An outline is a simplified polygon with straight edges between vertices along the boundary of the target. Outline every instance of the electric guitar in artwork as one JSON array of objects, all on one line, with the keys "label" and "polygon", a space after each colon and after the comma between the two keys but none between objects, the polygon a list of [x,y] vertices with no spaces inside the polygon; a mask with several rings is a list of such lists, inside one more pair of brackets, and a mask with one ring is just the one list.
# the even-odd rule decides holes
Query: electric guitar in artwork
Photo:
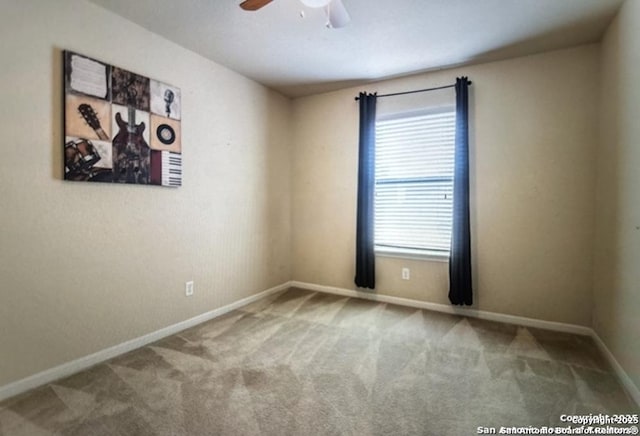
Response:
[{"label": "electric guitar in artwork", "polygon": [[150,158],[150,149],[143,136],[143,133],[146,127],[144,121],[136,126],[136,110],[134,104],[136,93],[132,88],[129,92],[128,116],[127,121],[124,121],[120,113],[116,113],[115,120],[120,130],[113,140],[113,181],[121,183],[148,184],[149,180]]},{"label": "electric guitar in artwork", "polygon": [[91,105],[84,103],[78,106],[78,110],[83,117],[86,122],[96,133],[101,140],[107,140],[110,138],[102,128],[101,124],[95,111]]}]

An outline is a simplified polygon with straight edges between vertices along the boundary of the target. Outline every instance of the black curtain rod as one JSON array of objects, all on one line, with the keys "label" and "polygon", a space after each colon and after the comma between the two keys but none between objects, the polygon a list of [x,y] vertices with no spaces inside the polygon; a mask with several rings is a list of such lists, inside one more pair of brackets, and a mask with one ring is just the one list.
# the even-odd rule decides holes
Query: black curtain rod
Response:
[{"label": "black curtain rod", "polygon": [[[385,97],[402,95],[416,93],[431,91],[443,89],[451,88],[455,87],[455,84],[450,84],[452,85],[449,85],[438,87],[423,89],[395,93],[379,95],[377,96],[378,98]],[[355,96],[355,100],[357,101],[361,98]],[[468,83],[470,86],[472,83],[470,80]]]}]

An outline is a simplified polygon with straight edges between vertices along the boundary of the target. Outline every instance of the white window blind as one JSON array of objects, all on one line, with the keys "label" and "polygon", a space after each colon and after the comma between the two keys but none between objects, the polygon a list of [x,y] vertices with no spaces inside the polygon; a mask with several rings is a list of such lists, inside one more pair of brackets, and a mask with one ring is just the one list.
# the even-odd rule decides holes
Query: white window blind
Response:
[{"label": "white window blind", "polygon": [[381,119],[376,122],[375,190],[375,245],[378,250],[392,249],[396,251],[449,253],[452,223],[452,211],[455,133],[455,111],[448,110],[433,113]]}]

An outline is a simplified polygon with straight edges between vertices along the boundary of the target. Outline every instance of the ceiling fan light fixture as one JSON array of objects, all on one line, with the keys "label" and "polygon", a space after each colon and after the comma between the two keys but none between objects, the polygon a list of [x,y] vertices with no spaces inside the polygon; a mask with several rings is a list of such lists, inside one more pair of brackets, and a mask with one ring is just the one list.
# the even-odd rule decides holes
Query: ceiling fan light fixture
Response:
[{"label": "ceiling fan light fixture", "polygon": [[327,27],[334,28],[340,28],[346,26],[351,20],[350,16],[343,4],[341,0],[334,0],[329,2],[325,7],[325,11],[328,20]]},{"label": "ceiling fan light fixture", "polygon": [[312,8],[319,8],[328,6],[331,1],[332,0],[299,0],[306,6]]}]

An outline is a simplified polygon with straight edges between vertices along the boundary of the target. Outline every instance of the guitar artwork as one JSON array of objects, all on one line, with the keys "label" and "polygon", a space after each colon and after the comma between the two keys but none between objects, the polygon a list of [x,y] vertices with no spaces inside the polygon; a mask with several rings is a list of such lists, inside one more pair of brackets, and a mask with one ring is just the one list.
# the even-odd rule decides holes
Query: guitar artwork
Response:
[{"label": "guitar artwork", "polygon": [[149,184],[150,156],[150,149],[143,136],[143,133],[146,127],[144,121],[137,125],[135,120],[136,114],[136,109],[134,105],[136,97],[136,91],[131,86],[128,90],[127,121],[124,121],[120,113],[116,113],[115,118],[119,128],[119,133],[113,138],[113,181],[120,183]]},{"label": "guitar artwork", "polygon": [[84,103],[78,106],[78,110],[83,117],[85,121],[96,133],[101,140],[107,140],[110,138],[103,129],[95,111],[91,105]]}]

